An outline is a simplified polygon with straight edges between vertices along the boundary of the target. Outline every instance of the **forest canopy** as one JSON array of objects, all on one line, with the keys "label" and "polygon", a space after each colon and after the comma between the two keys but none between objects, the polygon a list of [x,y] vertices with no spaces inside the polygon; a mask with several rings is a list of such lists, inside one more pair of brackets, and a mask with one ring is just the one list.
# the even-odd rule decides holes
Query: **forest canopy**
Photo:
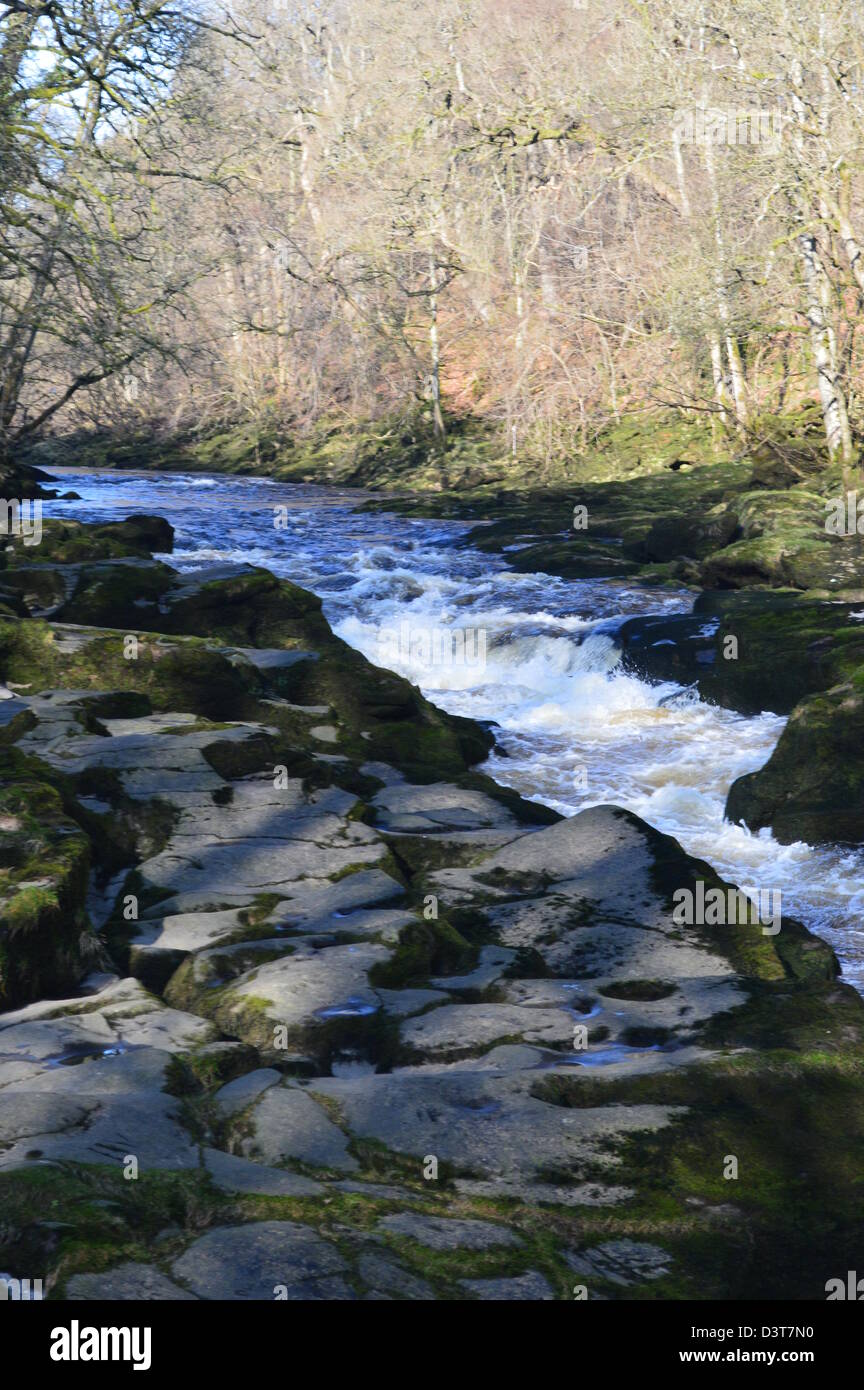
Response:
[{"label": "forest canopy", "polygon": [[449,417],[477,417],[500,431],[508,446],[549,456],[564,435],[584,441],[631,411],[681,411],[732,434],[756,430],[769,414],[814,407],[829,453],[847,463],[862,425],[858,321],[864,285],[864,22],[859,8],[833,0],[818,9],[797,0],[753,0],[749,3],[619,0],[252,0],[225,6],[205,0],[13,0],[0,11],[0,437],[6,452],[46,431],[98,426],[167,432],[240,420],[302,431],[321,419],[358,420],[423,411],[442,442]]}]

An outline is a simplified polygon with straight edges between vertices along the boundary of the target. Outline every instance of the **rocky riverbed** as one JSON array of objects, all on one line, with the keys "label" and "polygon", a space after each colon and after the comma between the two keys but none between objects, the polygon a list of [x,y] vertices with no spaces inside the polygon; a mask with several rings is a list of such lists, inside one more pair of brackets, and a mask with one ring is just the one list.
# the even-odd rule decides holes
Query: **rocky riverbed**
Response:
[{"label": "rocky riverbed", "polygon": [[376,667],[334,634],[315,595],[256,566],[214,564],[183,573],[165,560],[173,539],[163,519],[143,516],[100,526],[50,519],[38,551],[13,542],[0,581],[2,896],[0,900],[0,1268],[15,1278],[41,1278],[53,1299],[414,1299],[823,1298],[826,1281],[854,1267],[864,1228],[859,1206],[864,1122],[864,1002],[838,975],[832,949],[788,916],[777,933],[756,922],[690,926],[673,910],[676,893],[724,887],[712,869],[632,813],[609,804],[567,817],[505,789],[477,770],[494,743],[487,727],[436,708],[402,677]]}]

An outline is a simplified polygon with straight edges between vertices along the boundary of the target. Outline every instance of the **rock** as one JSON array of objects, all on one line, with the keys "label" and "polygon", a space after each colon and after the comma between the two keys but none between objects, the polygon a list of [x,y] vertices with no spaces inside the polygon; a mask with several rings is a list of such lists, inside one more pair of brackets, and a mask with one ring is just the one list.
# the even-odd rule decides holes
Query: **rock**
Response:
[{"label": "rock", "polygon": [[[163,1006],[133,981],[124,980],[84,999],[51,1000],[0,1016],[0,1087],[4,1096],[0,1124],[0,1169],[16,1169],[38,1160],[116,1164],[118,1172],[129,1154],[137,1159],[141,1169],[190,1169],[198,1166],[197,1148],[184,1124],[181,1103],[167,1092],[175,1055],[212,1039],[213,1028],[201,1019]],[[21,1058],[12,1069],[2,1058]]]},{"label": "rock", "polygon": [[296,1174],[265,1166],[231,1154],[208,1148],[204,1152],[205,1165],[215,1185],[223,1190],[235,1193],[247,1193],[270,1196],[302,1197],[320,1195],[324,1190],[321,1184]]},{"label": "rock", "polygon": [[860,559],[841,549],[840,543],[832,543],[828,539],[802,538],[795,529],[792,534],[773,533],[754,539],[738,542],[711,556],[701,564],[699,575],[700,583],[707,589],[738,589],[760,584],[778,588],[790,587],[803,589],[836,587],[840,589],[858,587],[864,579],[864,568]]},{"label": "rock", "polygon": [[277,1085],[283,1080],[281,1074],[273,1068],[258,1068],[238,1077],[219,1089],[214,1096],[214,1101],[227,1115],[234,1115],[241,1112],[256,1101],[270,1086]]},{"label": "rock", "polygon": [[411,1301],[427,1301],[436,1299],[436,1294],[429,1284],[411,1273],[395,1261],[378,1251],[373,1250],[360,1255],[357,1262],[357,1271],[364,1284],[371,1290]]},{"label": "rock", "polygon": [[288,919],[291,925],[307,931],[331,930],[337,921],[352,917],[362,908],[376,907],[404,897],[404,886],[382,870],[373,868],[360,870],[335,882],[313,885],[301,884],[276,906],[273,913],[273,919]]},{"label": "rock", "polygon": [[587,1278],[599,1278],[617,1285],[628,1286],[665,1277],[669,1272],[672,1260],[668,1253],[656,1245],[624,1239],[608,1242],[581,1252],[567,1255],[567,1263],[573,1272]]},{"label": "rock", "polygon": [[569,1185],[497,1178],[493,1181],[457,1179],[454,1185],[459,1193],[469,1198],[474,1198],[499,1200],[503,1198],[527,1202],[532,1208],[545,1206],[578,1208],[591,1207],[609,1208],[628,1202],[635,1194],[634,1189],[607,1183],[585,1183]]},{"label": "rock", "polygon": [[864,579],[864,551],[859,538],[839,538],[826,531],[826,504],[819,495],[800,488],[789,490],[760,490],[743,494],[731,504],[737,517],[741,539],[707,556],[700,568],[700,582],[708,589],[738,589],[756,585],[803,589],[846,589],[860,587]]},{"label": "rock", "polygon": [[0,1154],[0,1170],[11,1170],[46,1161],[114,1165],[119,1172],[131,1154],[139,1162],[141,1172],[153,1169],[181,1171],[198,1168],[198,1151],[182,1121],[180,1104],[154,1087],[141,1087],[127,1094],[99,1093],[72,1099],[48,1090],[28,1093],[5,1088],[3,1096],[3,1117],[0,1130],[5,1147]]},{"label": "rock", "polygon": [[264,1221],[241,1226],[216,1228],[195,1241],[173,1265],[173,1272],[197,1297],[212,1300],[347,1300],[356,1297],[346,1280],[347,1267],[335,1248],[309,1228],[292,1222]]},{"label": "rock", "polygon": [[156,515],[134,514],[119,522],[103,524],[94,529],[94,533],[97,538],[116,539],[131,547],[137,548],[148,554],[156,552],[169,553],[173,552],[174,536],[174,528],[164,517]]},{"label": "rock", "polygon": [[780,843],[836,843],[859,844],[864,840],[864,673],[852,680],[802,702],[794,710],[769,761],[759,771],[737,779],[730,788],[726,808],[727,820],[746,823],[754,832],[769,826]]},{"label": "rock", "polygon": [[159,921],[142,922],[137,930],[133,950],[133,974],[136,957],[155,952],[166,953],[179,963],[185,956],[241,934],[240,912],[235,908],[223,911],[180,913],[167,916]]},{"label": "rock", "polygon": [[[381,1008],[381,1000],[367,982],[370,969],[390,959],[387,947],[363,944],[354,946],[333,946],[319,950],[295,947],[292,952],[242,972],[226,986],[212,1006],[212,1015],[227,1031],[234,1032],[259,1047],[273,1049],[276,1028],[286,1029],[285,1042],[297,1045],[327,1044],[328,1026],[345,1019],[372,1021]],[[194,998],[210,1012],[203,995],[213,986],[207,976],[200,973],[212,958],[217,966],[231,955],[213,957],[209,952],[198,958],[195,968],[201,981],[199,996],[194,983],[173,983],[168,996],[173,1000]],[[281,940],[272,944],[278,950],[291,952],[291,944]]]},{"label": "rock", "polygon": [[67,518],[45,518],[42,527],[42,537],[37,548],[24,543],[24,538],[9,537],[5,548],[6,564],[10,568],[37,563],[41,565],[73,565],[103,560],[108,561],[148,556],[156,548],[171,549],[173,542],[173,528],[163,518],[142,516],[108,524],[90,525]]},{"label": "rock", "polygon": [[376,1229],[390,1235],[398,1236],[439,1251],[460,1249],[485,1250],[502,1246],[512,1246],[520,1244],[520,1236],[506,1227],[479,1220],[442,1218],[409,1212],[383,1217],[378,1223]]},{"label": "rock", "polygon": [[66,1299],[76,1301],[195,1301],[196,1296],[170,1280],[154,1266],[128,1262],[96,1274],[77,1274],[68,1280],[65,1290]]},{"label": "rock", "polygon": [[244,1074],[257,1063],[257,1052],[242,1042],[224,1040],[207,1043],[195,1047],[194,1058],[196,1067],[203,1072],[212,1083],[221,1082],[225,1084]]},{"label": "rock", "polygon": [[495,1043],[517,1037],[529,1042],[566,1043],[572,1038],[573,1020],[562,1010],[525,1009],[520,1007],[496,1004],[474,1004],[470,1005],[445,1005],[408,1022],[402,1029],[402,1041],[410,1048],[426,1056],[444,1055],[452,1059],[460,1055],[470,1055],[487,1049]]},{"label": "rock", "polygon": [[827,534],[825,530],[826,510],[822,496],[801,487],[790,489],[768,489],[760,488],[737,495],[728,505],[735,515],[742,540],[748,540],[767,535],[786,533],[792,528],[800,536],[806,535],[816,539],[823,539]]},{"label": "rock", "polygon": [[320,1078],[315,1080],[315,1091],[338,1102],[350,1132],[374,1140],[399,1153],[416,1155],[418,1175],[425,1155],[486,1175],[498,1185],[513,1183],[516,1188],[552,1167],[575,1176],[586,1162],[603,1164],[611,1141],[633,1132],[662,1129],[674,1115],[674,1108],[660,1105],[603,1105],[595,1108],[566,1111],[535,1098],[531,1092],[544,1073],[533,1069],[504,1075],[477,1067],[471,1070],[413,1068],[387,1075],[376,1075],[353,1079]]},{"label": "rock", "polygon": [[649,680],[696,686],[703,699],[746,714],[758,714],[766,710],[787,715],[801,699],[830,687],[864,664],[864,629],[853,616],[862,605],[808,599],[792,592],[745,591],[738,593],[705,593],[699,597],[693,615],[631,619],[620,625],[615,634],[625,669]]},{"label": "rock", "polygon": [[516,959],[517,953],[505,947],[485,946],[479,952],[478,963],[474,970],[462,975],[444,976],[433,979],[432,984],[452,992],[479,991],[488,989],[500,979]]},{"label": "rock", "polygon": [[329,1119],[325,1111],[307,1091],[294,1086],[283,1086],[276,1088],[268,1088],[254,1105],[248,1116],[250,1135],[240,1142],[244,1155],[259,1157],[269,1163],[294,1161],[344,1172],[356,1171],[359,1167],[358,1161],[348,1153],[348,1141],[342,1130]]},{"label": "rock", "polygon": [[491,828],[519,833],[519,822],[508,809],[480,792],[440,783],[422,787],[400,784],[385,788],[371,800],[376,812],[376,825],[388,831],[437,834],[452,831],[478,830]]},{"label": "rock", "polygon": [[739,529],[739,518],[731,508],[722,504],[704,513],[684,515],[673,513],[659,517],[651,526],[639,547],[639,559],[664,562],[684,556],[695,559],[700,559],[726,547]]},{"label": "rock", "polygon": [[0,883],[0,1008],[7,1009],[45,995],[62,995],[72,989],[79,978],[103,961],[100,945],[87,928],[86,902],[91,850],[82,828],[65,814],[60,793],[21,762],[16,750],[6,752],[0,777],[0,813],[8,819],[3,835],[3,871]]},{"label": "rock", "polygon": [[444,1004],[449,1002],[449,995],[440,989],[414,989],[390,990],[381,988],[377,993],[382,1002],[384,1012],[395,1017],[408,1017],[423,1012],[432,1004]]},{"label": "rock", "polygon": [[625,577],[638,571],[638,563],[624,555],[617,544],[586,538],[575,533],[565,542],[547,541],[521,546],[507,555],[514,570],[530,573],[537,571],[559,575],[571,579]]},{"label": "rock", "polygon": [[556,1298],[553,1290],[543,1275],[536,1271],[530,1271],[525,1274],[510,1278],[465,1280],[461,1281],[462,1287],[477,1298],[486,1301],[552,1301]]}]

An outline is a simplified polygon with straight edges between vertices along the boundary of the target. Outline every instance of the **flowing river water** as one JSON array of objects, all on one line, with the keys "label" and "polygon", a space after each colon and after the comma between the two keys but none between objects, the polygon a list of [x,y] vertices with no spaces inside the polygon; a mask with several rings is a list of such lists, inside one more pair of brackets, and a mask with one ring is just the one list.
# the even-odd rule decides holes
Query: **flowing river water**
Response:
[{"label": "flowing river water", "polygon": [[164,515],[176,529],[175,552],[169,563],[186,572],[217,561],[258,564],[319,594],[333,630],[372,660],[410,678],[436,704],[453,713],[496,722],[498,748],[482,769],[522,794],[569,814],[595,804],[612,803],[629,808],[742,888],[782,891],[784,909],[830,941],[843,963],[844,978],[864,992],[864,852],[777,843],[768,831],[755,835],[724,820],[725,798],[732,780],[765,764],[786,722],[772,713],[749,718],[709,705],[679,686],[650,684],[620,670],[613,634],[617,621],[640,614],[689,611],[694,596],[609,580],[571,580],[509,571],[505,559],[458,545],[469,524],[357,512],[365,494],[256,478],[56,469],[58,483],[79,493],[80,500],[45,503],[45,514],[106,522],[138,511]]}]

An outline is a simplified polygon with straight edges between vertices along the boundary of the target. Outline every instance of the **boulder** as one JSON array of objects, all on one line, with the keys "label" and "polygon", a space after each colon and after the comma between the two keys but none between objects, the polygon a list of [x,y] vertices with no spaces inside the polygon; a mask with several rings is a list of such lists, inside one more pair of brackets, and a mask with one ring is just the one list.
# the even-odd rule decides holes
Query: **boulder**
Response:
[{"label": "boulder", "polygon": [[864,840],[864,668],[852,680],[801,702],[793,711],[769,762],[760,770],[734,781],[727,798],[726,815],[730,821],[746,823],[754,832],[768,826],[780,842],[861,844]]}]

